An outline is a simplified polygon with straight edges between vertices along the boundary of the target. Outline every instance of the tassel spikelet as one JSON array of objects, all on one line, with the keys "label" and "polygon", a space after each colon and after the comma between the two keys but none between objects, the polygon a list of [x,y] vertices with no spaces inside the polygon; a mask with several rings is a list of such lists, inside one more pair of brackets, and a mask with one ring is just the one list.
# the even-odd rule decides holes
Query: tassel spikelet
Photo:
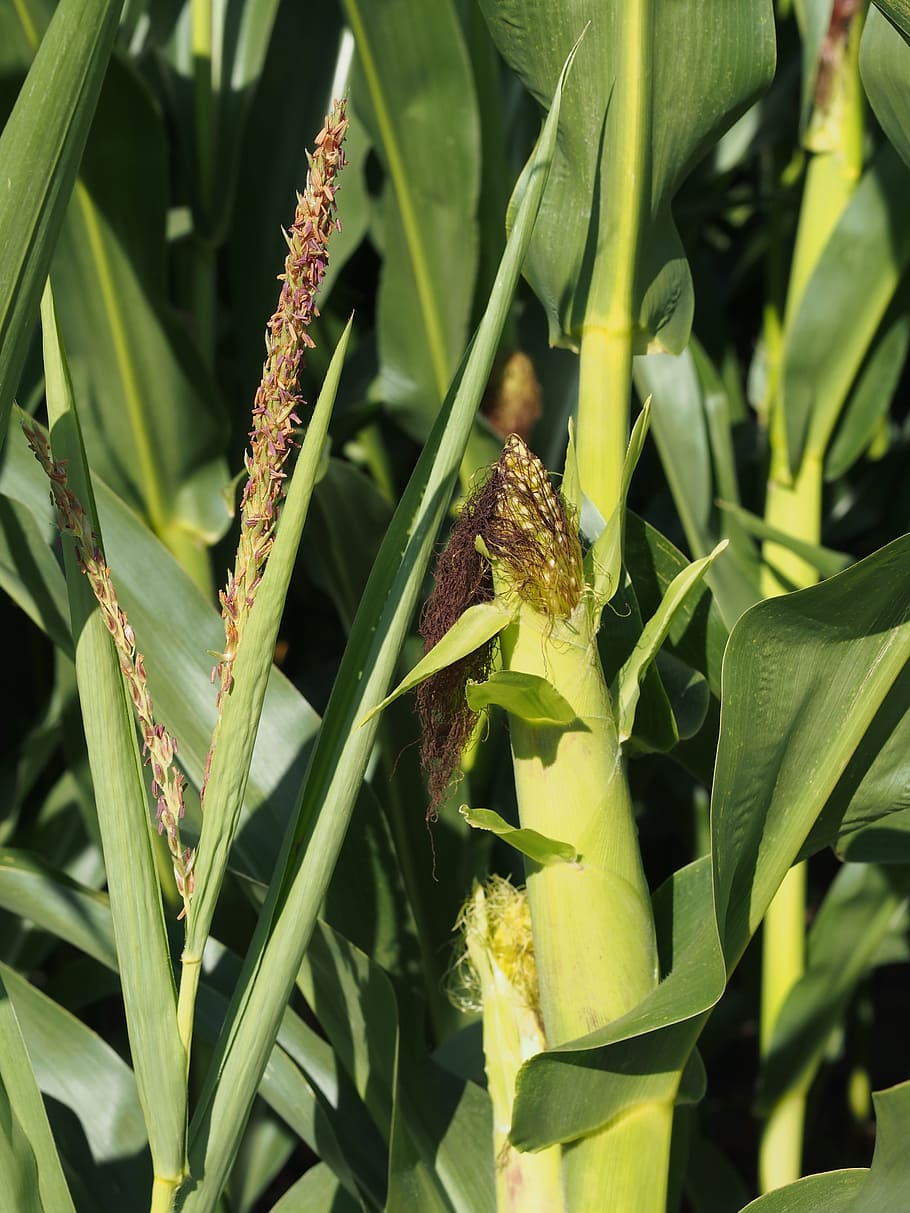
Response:
[{"label": "tassel spikelet", "polygon": [[143,742],[143,756],[152,767],[152,794],[156,797],[158,830],[166,835],[177,887],[186,907],[192,894],[194,851],[181,845],[179,823],[184,814],[183,791],[187,783],[173,762],[177,749],[176,741],[154,717],[153,701],[148,688],[143,656],[136,648],[135,635],[124,611],[120,608],[116,590],[97,537],[82,504],[68,487],[65,462],[53,460],[46,438],[37,428],[23,426],[28,443],[49,479],[60,530],[69,533],[74,541],[77,562],[88,581],[114,643],[120,665],[137,717]]},{"label": "tassel spikelet", "polygon": [[[340,230],[335,199],[337,174],[346,162],[342,145],[348,126],[345,100],[336,101],[316,141],[316,150],[308,157],[309,169],[305,192],[299,196],[294,222],[285,236],[288,246],[279,301],[266,333],[267,353],[253,407],[249,449],[244,458],[248,477],[241,498],[241,525],[235,564],[219,597],[225,626],[225,646],[211,677],[219,682],[218,700],[219,715],[233,682],[233,667],[238,645],[272,546],[286,477],[284,465],[294,444],[294,427],[300,423],[298,411],[304,403],[298,392],[298,377],[305,350],[314,347],[307,328],[319,313],[315,301],[327,268],[329,238],[333,231]],[[202,791],[204,797],[215,739],[206,762]]]}]

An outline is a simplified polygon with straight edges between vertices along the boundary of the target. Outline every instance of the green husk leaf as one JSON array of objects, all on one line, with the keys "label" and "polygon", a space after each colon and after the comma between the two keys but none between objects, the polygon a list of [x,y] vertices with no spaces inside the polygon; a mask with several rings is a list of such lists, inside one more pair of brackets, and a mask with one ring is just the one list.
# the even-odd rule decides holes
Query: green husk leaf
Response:
[{"label": "green husk leaf", "polygon": [[459,810],[460,814],[471,827],[486,830],[501,838],[521,853],[542,866],[555,863],[576,862],[579,853],[569,844],[548,838],[536,830],[513,827],[494,811],[485,809],[472,809],[464,804]]},{"label": "green husk leaf", "polygon": [[574,709],[555,687],[546,678],[519,671],[500,670],[492,673],[488,679],[481,683],[469,682],[466,688],[466,697],[471,710],[477,712],[490,705],[498,706],[529,723],[541,725],[569,725],[577,718]]},{"label": "green husk leaf", "polygon": [[470,606],[439,642],[413,668],[392,692],[359,721],[355,727],[359,729],[381,713],[389,704],[430,677],[472,653],[493,638],[510,623],[515,613],[498,602],[493,601]]},{"label": "green husk leaf", "polygon": [[575,440],[575,427],[574,420],[570,418],[568,426],[568,441],[561,490],[562,497],[567,506],[576,519],[581,520],[583,498],[579,475],[576,445]]}]

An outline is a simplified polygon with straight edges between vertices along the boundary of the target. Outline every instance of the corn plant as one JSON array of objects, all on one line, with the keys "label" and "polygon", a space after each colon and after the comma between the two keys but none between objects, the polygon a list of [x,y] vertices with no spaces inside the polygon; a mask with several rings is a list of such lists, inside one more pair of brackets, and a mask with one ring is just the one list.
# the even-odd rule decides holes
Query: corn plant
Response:
[{"label": "corn plant", "polygon": [[0,987],[0,1189],[15,1210],[111,1209],[637,1213],[903,1208],[910,1087],[895,1008],[906,1002],[910,545],[905,520],[910,148],[910,12],[904,0],[476,0],[350,0],[320,9],[270,0],[144,2],[0,1],[4,121],[0,150],[0,562],[8,643]]}]

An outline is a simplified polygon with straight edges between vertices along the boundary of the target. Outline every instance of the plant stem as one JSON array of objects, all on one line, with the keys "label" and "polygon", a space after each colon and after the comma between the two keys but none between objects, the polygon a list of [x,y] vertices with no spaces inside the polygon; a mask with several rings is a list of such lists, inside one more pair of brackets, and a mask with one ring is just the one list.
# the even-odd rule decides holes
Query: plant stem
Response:
[{"label": "plant stem", "polygon": [[527,879],[546,1039],[551,1047],[584,1035],[632,1009],[656,984],[656,948],[648,888],[643,873],[631,803],[612,710],[591,632],[588,600],[583,600],[569,621],[552,620],[527,607],[502,636],[503,667],[547,678],[574,708],[579,722],[577,729],[510,719],[517,796],[522,825],[571,844],[579,855],[578,862],[529,867]]},{"label": "plant stem", "polygon": [[181,976],[178,996],[177,1017],[178,1032],[186,1055],[187,1072],[189,1067],[194,1018],[195,1002],[201,970],[201,956],[184,953],[181,959]]},{"label": "plant stem", "polygon": [[605,522],[621,501],[622,470],[629,429],[631,368],[632,364],[632,334],[628,321],[623,328],[612,330],[600,325],[585,326],[580,349],[577,448],[580,480],[585,492],[598,508]]},{"label": "plant stem", "polygon": [[[840,60],[823,94],[819,91],[807,143],[816,154],[809,159],[785,310],[784,339],[810,283],[812,272],[861,175],[864,122],[863,94],[859,78],[858,55],[862,23],[861,14],[851,24]],[[779,1013],[791,989],[802,977],[805,965],[806,872],[803,864],[790,869],[768,910],[763,924],[763,969],[760,1037],[762,1057],[767,1058]],[[775,382],[770,421],[771,458],[765,516],[770,525],[814,544],[820,543],[824,453],[829,436],[811,438],[795,476],[791,481],[786,438],[785,402]],[[794,1088],[770,1111],[759,1150],[759,1176],[762,1193],[794,1181],[800,1177],[806,1091]],[[817,583],[818,570],[782,546],[766,541],[763,550],[762,591],[768,597]]]},{"label": "plant stem", "polygon": [[172,1179],[155,1176],[153,1180],[153,1185],[150,1204],[150,1213],[169,1213],[173,1208],[180,1181]]},{"label": "plant stem", "polygon": [[[820,543],[823,466],[822,459],[808,450],[791,485],[785,484],[783,474],[770,473],[768,484],[764,519],[771,525],[797,538],[815,544]],[[769,540],[763,546],[762,592],[766,598],[815,584],[819,578],[817,569],[785,546]]]},{"label": "plant stem", "polygon": [[[790,869],[770,905],[763,925],[761,1021],[761,1054],[766,1058],[781,1009],[791,989],[803,974],[805,965],[805,913],[806,865],[801,863]],[[766,1192],[794,1181],[801,1173],[802,1138],[805,1113],[805,1091],[798,1089],[789,1092],[770,1112],[762,1137],[759,1154],[760,1188]]]},{"label": "plant stem", "polygon": [[606,521],[620,504],[623,460],[628,437],[632,358],[637,321],[636,278],[643,216],[647,215],[650,195],[649,150],[652,84],[649,48],[651,40],[652,0],[628,0],[615,24],[619,68],[608,114],[611,154],[627,167],[626,186],[621,195],[607,200],[608,213],[600,219],[604,231],[610,230],[609,256],[597,256],[581,329],[577,448],[579,472],[583,489]]},{"label": "plant stem", "polygon": [[572,1194],[569,1205],[571,1213],[582,1213],[586,1210],[608,1210],[625,1213],[664,1213],[667,1206],[668,1169],[673,1121],[673,1104],[666,1103],[642,1105],[602,1131],[575,1144],[564,1151],[565,1190]]}]

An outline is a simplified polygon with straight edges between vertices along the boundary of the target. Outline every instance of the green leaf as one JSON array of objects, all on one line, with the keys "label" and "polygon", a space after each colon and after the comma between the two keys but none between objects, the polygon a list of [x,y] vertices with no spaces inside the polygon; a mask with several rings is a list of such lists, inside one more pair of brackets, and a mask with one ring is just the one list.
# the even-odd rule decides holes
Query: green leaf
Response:
[{"label": "green leaf", "polygon": [[[46,530],[37,524],[34,514],[25,505],[5,497],[0,504],[0,583],[5,591],[40,629],[44,631],[58,648],[72,656],[65,585]],[[16,433],[12,441],[21,446],[20,410],[12,409],[10,419]]]},{"label": "green leaf", "polygon": [[[730,556],[709,572],[707,581],[714,593],[723,621],[730,629],[742,613],[758,600],[758,563],[750,544],[744,544],[736,528],[722,529],[714,515],[714,500],[722,478],[735,501],[735,484],[731,480],[723,448],[729,441],[729,422],[713,419],[715,392],[704,388],[704,363],[693,346],[678,357],[654,356],[634,359],[634,379],[640,396],[652,396],[652,418],[654,438],[690,550],[697,559],[707,555],[722,536],[731,539]],[[717,436],[717,430],[728,430],[723,439]]]},{"label": "green leaf", "polygon": [[[177,1029],[175,989],[152,840],[152,826],[131,704],[114,646],[91,591],[68,542],[66,550],[67,581],[73,630],[78,638],[75,650],[76,672],[111,901],[131,1052],[147,1126],[156,1178],[173,1183],[184,1173],[186,1108],[185,1055]],[[54,459],[67,461],[69,487],[86,509],[99,542],[103,543],[52,299],[49,286],[42,304],[47,399]]]},{"label": "green leaf", "polygon": [[873,6],[867,14],[860,49],[860,71],[863,84],[873,110],[885,133],[906,164],[910,166],[910,84],[908,80],[908,65],[910,61],[910,11],[904,10],[902,26],[894,4],[884,5],[880,8],[895,20],[897,28]]},{"label": "green leaf", "polygon": [[910,1122],[910,1082],[905,1082],[872,1095],[876,1118],[876,1140],[870,1171],[861,1193],[853,1207],[854,1213],[879,1213],[899,1206],[910,1186],[910,1167],[905,1147],[907,1127]]},{"label": "green leaf", "polygon": [[284,1194],[271,1208],[271,1213],[298,1213],[303,1208],[309,1213],[357,1213],[361,1206],[345,1192],[331,1170],[324,1163],[318,1163],[307,1170]]},{"label": "green leaf", "polygon": [[752,1201],[742,1209],[740,1213],[853,1213],[856,1198],[861,1191],[867,1174],[865,1170],[852,1169],[833,1171],[804,1178]]},{"label": "green leaf", "polygon": [[830,482],[846,473],[870,446],[885,421],[905,364],[910,343],[910,286],[905,278],[896,295],[868,353],[840,418],[825,460],[825,479]]},{"label": "green leaf", "polygon": [[[11,969],[2,964],[0,975],[21,1030],[38,1085],[48,1099],[52,1126],[73,1190],[84,1189],[99,1210],[121,1207],[144,1208],[153,1178],[147,1160],[147,1137],[133,1073],[114,1048]],[[62,1118],[53,1111],[56,1104],[63,1105],[70,1115]]]},{"label": "green leaf", "polygon": [[273,880],[190,1131],[190,1157],[195,1183],[183,1202],[186,1213],[212,1209],[221,1190],[327,886],[374,742],[376,721],[359,730],[352,726],[385,695],[420,589],[438,529],[444,517],[479,400],[486,385],[545,183],[554,147],[562,82],[534,156],[534,187],[527,193],[520,220],[513,229],[486,312],[458,380],[435,424],[390,527],[364,593],[329,704],[284,852],[284,868]]},{"label": "green leaf", "polygon": [[572,845],[547,838],[536,830],[513,827],[494,811],[483,809],[472,809],[464,804],[459,811],[468,824],[474,828],[486,830],[501,838],[535,863],[543,866],[553,863],[574,862],[580,858]]},{"label": "green leaf", "polygon": [[[679,739],[686,740],[696,735],[705,721],[710,704],[711,692],[706,678],[701,674],[667,652],[662,648],[657,654],[655,663],[670,702]],[[641,711],[641,704],[636,713],[636,719]],[[635,738],[635,731],[633,727],[632,742]]]},{"label": "green leaf", "polygon": [[381,251],[384,259],[377,304],[380,374],[373,391],[418,438],[425,438],[450,382],[466,342],[478,252],[475,214],[479,187],[479,121],[468,55],[453,0],[436,0],[430,11],[421,0],[386,0],[380,5],[359,0],[345,0],[344,9],[355,39],[358,59],[352,86],[352,101],[369,131],[389,178],[381,212]]},{"label": "green leaf", "polygon": [[116,953],[108,898],[104,894],[90,890],[49,867],[39,860],[24,853],[5,848],[0,851],[0,906],[21,918],[30,920],[81,950],[109,968],[116,969]]},{"label": "green leaf", "polygon": [[[338,1080],[329,1046],[288,1009],[259,1092],[265,1100],[308,1145],[325,1159],[352,1192],[357,1190],[345,1159],[362,1179],[365,1172],[375,1182],[376,1166],[369,1167],[366,1155],[374,1143],[369,1137],[369,1124],[351,1101],[355,1093]],[[24,856],[6,851],[0,871],[0,905],[21,915],[29,915],[37,927],[69,942],[115,972],[117,965],[112,921],[107,897],[28,861]],[[204,982],[200,989],[196,1025],[203,1040],[214,1042],[228,1001]],[[229,984],[239,971],[239,960],[221,951],[217,968],[208,970],[207,978],[219,987]],[[70,1048],[69,1034],[63,1032],[62,1045]],[[343,1135],[344,1149],[337,1143],[336,1130]],[[86,1083],[86,1101],[91,1099],[91,1087]],[[131,1155],[133,1147],[129,1143],[124,1154]],[[90,1055],[91,1064],[97,1064],[99,1058]],[[378,1164],[384,1172],[384,1154]]]},{"label": "green leaf", "polygon": [[[181,765],[198,786],[201,781],[216,715],[211,653],[224,646],[224,629],[218,611],[135,514],[96,477],[94,483],[108,563],[114,571],[119,597],[140,641],[156,712],[179,742]],[[301,777],[307,749],[318,727],[319,717],[274,666],[245,796],[246,815],[236,846],[250,873],[267,882],[277,854],[281,824],[292,810],[295,780]],[[26,509],[49,543],[56,530],[45,477],[27,446],[19,424],[15,425],[4,454],[0,486],[9,499]],[[26,566],[37,601],[50,604],[66,600],[65,580],[53,558],[38,569]],[[41,580],[40,572],[47,572],[52,580]],[[168,628],[159,626],[167,618]]]},{"label": "green leaf", "polygon": [[5,439],[9,412],[35,322],[48,269],[92,119],[116,31],[120,4],[110,0],[62,0],[41,44],[15,106],[0,136],[0,179],[5,183],[0,198],[0,443]]},{"label": "green leaf", "polygon": [[[399,1019],[406,1011],[386,974],[336,932],[321,924],[317,925],[298,983],[384,1137],[390,1144],[388,1208],[454,1209],[469,1213],[493,1206],[493,1173],[489,1145],[492,1136],[488,1100],[474,1085],[445,1074],[401,1040]],[[416,1188],[423,1196],[418,1205],[404,1197]]]},{"label": "green leaf", "polygon": [[286,1168],[300,1142],[292,1130],[260,1104],[254,1109],[236,1160],[225,1197],[239,1213],[251,1213],[262,1208],[276,1180],[281,1183],[286,1173]]},{"label": "green leaf", "polygon": [[707,557],[695,562],[677,576],[670,585],[658,610],[645,625],[634,651],[620,671],[618,677],[619,694],[617,708],[618,734],[621,744],[631,736],[643,677],[669,632],[673,617],[688,595],[704,577],[711,564],[728,545],[724,540]]},{"label": "green leaf", "polygon": [[910,1185],[910,1166],[905,1146],[910,1113],[910,1081],[873,1095],[877,1124],[875,1147],[870,1170],[834,1172],[801,1180],[751,1202],[741,1213],[827,1213],[830,1209],[852,1213],[886,1213],[901,1206]]},{"label": "green leaf", "polygon": [[625,508],[632,476],[640,458],[650,423],[650,397],[644,402],[640,413],[633,427],[623,463],[622,486],[620,502],[585,557],[586,578],[593,588],[596,601],[608,602],[620,589]]},{"label": "green leaf", "polygon": [[[601,4],[594,9],[582,0],[482,0],[481,6],[500,51],[539,103],[546,105],[568,49],[591,21],[565,101],[559,146],[526,273],[548,314],[551,343],[576,345],[583,325],[633,324],[641,345],[678,352],[685,346],[694,302],[690,273],[670,211],[671,200],[691,167],[770,81],[775,62],[773,8],[763,0],[714,0],[708,11],[700,0],[662,0]],[[712,38],[702,36],[708,20]]]},{"label": "green leaf", "polygon": [[724,501],[718,501],[719,508],[737,518],[747,532],[762,540],[769,539],[783,546],[799,555],[820,572],[822,577],[830,577],[841,571],[851,563],[852,558],[846,554],[834,551],[819,544],[815,544],[796,538],[784,531],[767,523],[764,519],[743,508]]},{"label": "green leaf", "polygon": [[910,61],[910,9],[904,0],[882,0],[878,7],[870,6],[859,48],[859,68],[865,91],[876,117],[906,165],[910,165],[910,86],[908,82],[908,65]]},{"label": "green leaf", "polygon": [[[671,626],[666,645],[668,652],[706,677],[713,693],[719,697],[722,661],[728,637],[713,595],[704,584],[684,604]],[[689,561],[665,536],[631,512],[626,512],[624,561],[632,579],[641,611],[647,616],[655,614],[673,579],[689,565]]]},{"label": "green leaf", "polygon": [[19,1213],[41,1213],[44,1209],[65,1212],[74,1208],[15,1010],[0,974],[0,1124],[0,1178],[6,1198]]},{"label": "green leaf", "polygon": [[786,415],[788,454],[792,471],[798,468],[804,448],[817,455],[824,453],[851,386],[910,258],[910,224],[904,218],[903,204],[910,181],[908,170],[890,146],[884,143],[863,176],[816,263],[787,332],[781,374],[781,389]]},{"label": "green leaf", "polygon": [[874,0],[874,6],[891,19],[904,34],[910,39],[910,0]]},{"label": "green leaf", "polygon": [[833,1029],[838,1025],[857,986],[873,965],[883,940],[900,920],[900,911],[907,906],[910,869],[863,864],[847,864],[842,867],[825,896],[808,936],[806,971],[789,992],[774,1024],[773,1034],[766,1051],[761,1072],[758,1111],[763,1116],[790,1091],[806,1092],[819,1067]]},{"label": "green leaf", "polygon": [[357,728],[361,728],[382,711],[392,702],[430,677],[472,653],[499,634],[512,620],[514,611],[495,601],[476,604],[468,608],[442,638],[395,688],[392,692],[357,723]]},{"label": "green leaf", "polygon": [[164,121],[143,84],[123,64],[115,63],[108,74],[51,270],[59,319],[80,404],[80,416],[90,463],[122,497],[148,519],[154,531],[194,571],[206,563],[199,550],[225,533],[231,517],[223,492],[230,476],[222,453],[226,427],[216,385],[166,297],[167,244],[165,239],[167,163]]},{"label": "green leaf", "polygon": [[389,1183],[386,1207],[389,1213],[401,1209],[438,1210],[442,1213],[495,1213],[494,1161],[490,1145],[493,1131],[489,1095],[478,1085],[446,1073],[434,1064],[413,1057],[405,1047],[398,1058],[401,1077],[397,1088],[389,1166]]},{"label": "green leaf", "polygon": [[500,670],[493,672],[487,680],[481,683],[471,682],[466,689],[466,697],[471,710],[478,712],[488,705],[495,705],[531,724],[569,726],[576,718],[576,713],[570,704],[546,678],[518,671]]},{"label": "green leaf", "polygon": [[[618,591],[609,604],[607,621],[598,632],[598,645],[605,679],[614,700],[618,692],[617,677],[620,669],[639,643],[644,625],[635,587],[628,576],[624,576]],[[651,751],[666,752],[673,750],[679,739],[673,712],[657,666],[652,663],[645,672],[641,688],[642,696],[634,721],[635,731],[634,740],[630,739],[628,754]],[[663,597],[663,591],[654,606],[657,611]],[[680,572],[690,563],[683,559]]]}]

